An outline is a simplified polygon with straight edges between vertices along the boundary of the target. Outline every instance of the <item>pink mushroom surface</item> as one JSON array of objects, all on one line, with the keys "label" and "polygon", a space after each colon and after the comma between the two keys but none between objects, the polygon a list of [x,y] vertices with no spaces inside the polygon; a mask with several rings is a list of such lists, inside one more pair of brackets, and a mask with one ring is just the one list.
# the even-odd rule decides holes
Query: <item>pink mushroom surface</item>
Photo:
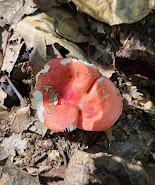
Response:
[{"label": "pink mushroom surface", "polygon": [[104,76],[101,76],[97,68],[93,65],[79,60],[68,58],[59,58],[50,60],[44,67],[36,76],[36,84],[35,88],[31,91],[32,97],[32,103],[33,107],[37,109],[37,113],[40,120],[42,122],[50,129],[56,131],[61,131],[65,130],[68,126],[75,126],[81,129],[92,131],[99,131],[104,130],[110,127],[119,117],[121,113],[122,107],[122,103],[121,96],[119,92],[114,85],[109,79]]}]

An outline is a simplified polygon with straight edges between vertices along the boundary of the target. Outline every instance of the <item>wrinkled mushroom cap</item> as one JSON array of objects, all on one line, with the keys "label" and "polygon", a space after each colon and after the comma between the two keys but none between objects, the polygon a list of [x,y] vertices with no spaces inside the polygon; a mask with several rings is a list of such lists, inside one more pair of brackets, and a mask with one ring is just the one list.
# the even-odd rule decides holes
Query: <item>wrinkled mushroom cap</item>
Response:
[{"label": "wrinkled mushroom cap", "polygon": [[99,131],[104,130],[112,125],[117,120],[121,113],[122,108],[122,104],[121,97],[117,89],[109,79],[104,76],[100,76],[100,74],[97,68],[91,64],[73,59],[68,58],[62,59],[51,59],[44,67],[36,76],[36,84],[35,88],[31,91],[32,97],[32,103],[33,107],[37,109],[37,113],[40,120],[42,122],[50,129],[56,131],[61,131],[65,130],[68,126],[75,126],[81,129],[92,131]]}]

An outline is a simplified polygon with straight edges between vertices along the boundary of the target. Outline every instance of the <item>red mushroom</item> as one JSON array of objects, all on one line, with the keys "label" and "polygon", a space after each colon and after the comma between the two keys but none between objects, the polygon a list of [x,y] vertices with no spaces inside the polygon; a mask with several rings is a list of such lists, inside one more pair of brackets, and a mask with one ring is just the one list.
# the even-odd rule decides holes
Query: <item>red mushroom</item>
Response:
[{"label": "red mushroom", "polygon": [[57,131],[61,131],[65,130],[68,126],[75,126],[81,129],[92,131],[100,131],[110,127],[117,120],[121,113],[122,107],[121,94],[120,96],[119,92],[110,80],[104,76],[100,76],[98,69],[93,65],[86,62],[80,61],[73,59],[68,58],[64,59],[53,59],[48,62],[44,67],[36,76],[36,85],[32,92],[32,105],[37,109],[38,117],[49,129]]}]

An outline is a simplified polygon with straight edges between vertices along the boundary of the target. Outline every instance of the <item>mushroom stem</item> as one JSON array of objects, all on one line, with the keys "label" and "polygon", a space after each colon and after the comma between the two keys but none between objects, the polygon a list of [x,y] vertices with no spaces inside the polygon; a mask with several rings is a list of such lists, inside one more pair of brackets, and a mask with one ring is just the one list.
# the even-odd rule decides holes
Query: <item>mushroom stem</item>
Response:
[{"label": "mushroom stem", "polygon": [[5,76],[9,84],[12,88],[21,102],[22,106],[26,107],[27,105],[24,99],[14,85],[7,75],[4,73]]},{"label": "mushroom stem", "polygon": [[104,131],[106,134],[108,140],[109,146],[110,147],[112,139],[112,129],[113,125],[111,126],[105,130]]}]

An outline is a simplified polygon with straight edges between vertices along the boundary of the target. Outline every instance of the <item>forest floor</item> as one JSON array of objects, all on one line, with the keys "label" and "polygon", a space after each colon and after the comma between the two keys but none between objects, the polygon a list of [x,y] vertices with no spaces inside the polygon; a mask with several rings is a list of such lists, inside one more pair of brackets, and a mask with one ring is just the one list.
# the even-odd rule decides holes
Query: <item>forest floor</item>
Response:
[{"label": "forest floor", "polygon": [[[81,12],[75,13],[75,9],[72,4],[66,8],[66,5],[52,9],[47,12],[43,12],[34,6],[22,5],[21,12],[12,20],[10,14],[6,14],[7,19],[11,22],[1,22],[0,33],[0,184],[45,185],[61,184],[72,185],[82,184],[125,185],[155,185],[155,35],[155,12],[152,12],[143,19],[135,23],[112,26],[98,21]],[[34,85],[34,76],[44,65],[48,61],[53,58],[60,58],[73,57],[78,59],[85,60],[97,66],[101,74],[106,76],[111,79],[120,92],[122,97],[123,107],[121,115],[112,128],[112,135],[107,137],[106,132],[102,131],[96,132],[77,129],[71,132],[66,131],[62,132],[55,132],[48,129],[39,121],[31,104],[30,93]],[[9,78],[23,98],[19,100],[7,78]],[[14,10],[19,8],[17,2],[17,6]],[[23,101],[27,103],[25,107]]]}]

